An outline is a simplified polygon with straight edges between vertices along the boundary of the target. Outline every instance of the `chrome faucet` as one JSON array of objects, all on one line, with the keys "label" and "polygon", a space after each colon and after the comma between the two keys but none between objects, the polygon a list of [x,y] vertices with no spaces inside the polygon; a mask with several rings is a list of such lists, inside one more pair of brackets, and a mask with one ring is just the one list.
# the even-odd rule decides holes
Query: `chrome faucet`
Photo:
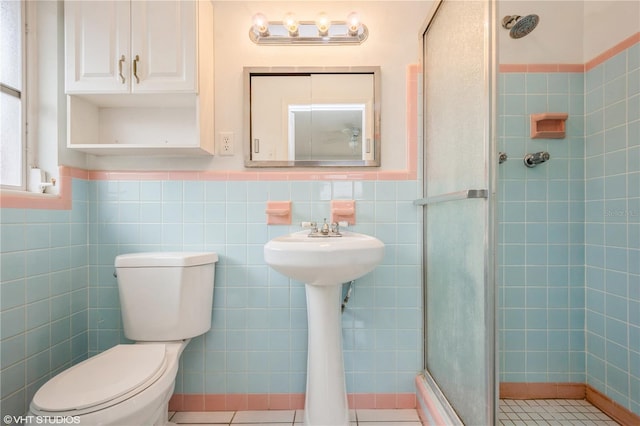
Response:
[{"label": "chrome faucet", "polygon": [[326,217],[322,226],[319,230],[316,222],[303,222],[302,224],[303,228],[310,228],[311,230],[308,236],[311,237],[340,237],[342,236],[339,230],[339,224],[334,222],[330,226],[327,222]]},{"label": "chrome faucet", "polygon": [[324,223],[322,227],[320,232],[324,235],[328,235],[330,233],[330,229],[328,223],[327,225],[326,217],[324,220]]}]

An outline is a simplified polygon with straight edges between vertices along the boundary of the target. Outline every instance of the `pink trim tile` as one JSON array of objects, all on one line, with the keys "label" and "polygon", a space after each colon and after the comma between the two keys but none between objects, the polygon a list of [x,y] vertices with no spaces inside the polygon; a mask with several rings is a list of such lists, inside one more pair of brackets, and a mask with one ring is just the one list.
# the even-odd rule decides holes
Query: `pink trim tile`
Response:
[{"label": "pink trim tile", "polygon": [[382,180],[407,180],[409,177],[410,172],[406,171],[383,171],[378,173],[379,178]]},{"label": "pink trim tile", "polygon": [[291,398],[291,394],[273,394],[268,396],[268,405],[269,409],[280,410],[287,410],[292,409]]},{"label": "pink trim tile", "polygon": [[89,177],[89,172],[86,170],[76,168],[68,166],[59,166],[59,176],[68,176],[74,178],[82,179],[87,180]]},{"label": "pink trim tile", "polygon": [[640,32],[638,32],[617,44],[589,61],[585,65],[585,70],[588,71],[599,65],[621,52],[640,42]]},{"label": "pink trim tile", "polygon": [[204,411],[205,407],[204,402],[204,394],[191,395],[193,394],[183,394],[182,397],[183,401],[182,406],[182,411]]},{"label": "pink trim tile", "polygon": [[394,408],[405,409],[416,408],[417,404],[416,395],[408,393],[409,394],[396,394],[396,407]]},{"label": "pink trim tile", "polygon": [[499,64],[499,72],[502,73],[520,73],[527,72],[527,64]]},{"label": "pink trim tile", "polygon": [[214,171],[200,171],[199,174],[199,179],[203,181],[226,181],[227,179],[227,174],[226,172]]},{"label": "pink trim tile", "polygon": [[499,64],[498,68],[500,73],[521,73],[528,72],[532,73],[539,72],[561,72],[582,73],[590,70],[623,51],[640,42],[640,32],[637,32],[583,64]]},{"label": "pink trim tile", "polygon": [[183,395],[181,394],[175,394],[170,398],[168,407],[169,411],[184,411],[182,402],[183,400]]},{"label": "pink trim tile", "polygon": [[529,64],[527,67],[527,72],[532,73],[550,73],[557,72],[558,70],[558,64]]},{"label": "pink trim tile", "polygon": [[[295,410],[304,409],[305,394],[174,394],[169,401],[169,410],[174,411],[223,411],[246,410]],[[364,394],[347,394],[349,408],[354,409],[416,409],[416,396],[412,394],[381,394],[368,393]]]},{"label": "pink trim tile", "polygon": [[254,181],[259,179],[259,174],[255,172],[239,171],[227,171],[227,180],[232,181]]},{"label": "pink trim tile", "polygon": [[577,73],[583,73],[585,70],[585,65],[583,64],[558,64],[558,72]]},{"label": "pink trim tile", "polygon": [[248,394],[248,410],[266,410],[270,409],[269,398],[269,394]]},{"label": "pink trim tile", "polygon": [[290,172],[281,172],[277,171],[277,172],[273,171],[275,172],[258,172],[257,175],[257,179],[255,180],[265,181],[290,180],[289,173]]},{"label": "pink trim tile", "polygon": [[290,395],[290,409],[304,409],[305,403],[305,394],[294,394]]},{"label": "pink trim tile", "polygon": [[204,405],[206,411],[226,411],[226,395],[222,394],[204,394]]},{"label": "pink trim tile", "polygon": [[69,175],[75,172],[66,168],[59,168],[59,178],[55,185],[60,189],[57,195],[51,194],[47,195],[43,194],[37,194],[25,191],[20,191],[0,190],[0,207],[7,208],[22,208],[37,209],[60,210],[70,210],[72,207],[72,177]]},{"label": "pink trim tile", "polygon": [[195,171],[168,171],[168,179],[172,180],[187,181],[194,181],[199,180],[199,172]]},{"label": "pink trim tile", "polygon": [[375,394],[375,409],[393,409],[398,408],[396,404],[396,394]]},{"label": "pink trim tile", "polygon": [[417,147],[418,139],[418,113],[419,109],[418,105],[419,85],[418,80],[421,75],[421,68],[419,64],[412,64],[408,66],[407,89],[406,97],[407,101],[407,120],[406,124],[407,132],[407,148],[406,167],[409,172],[417,170],[418,156],[418,151]]},{"label": "pink trim tile", "polygon": [[248,410],[248,394],[227,394],[226,397],[226,410],[236,410],[234,411],[243,410]]},{"label": "pink trim tile", "polygon": [[372,409],[376,408],[376,394],[352,394],[353,398],[353,405],[349,408],[356,409]]},{"label": "pink trim tile", "polygon": [[418,375],[415,380],[417,389],[418,396],[422,401],[428,411],[428,415],[421,413],[421,408],[418,404],[418,410],[420,417],[429,417],[433,419],[436,425],[444,425],[446,424],[440,413],[440,412],[425,386],[422,376]]}]

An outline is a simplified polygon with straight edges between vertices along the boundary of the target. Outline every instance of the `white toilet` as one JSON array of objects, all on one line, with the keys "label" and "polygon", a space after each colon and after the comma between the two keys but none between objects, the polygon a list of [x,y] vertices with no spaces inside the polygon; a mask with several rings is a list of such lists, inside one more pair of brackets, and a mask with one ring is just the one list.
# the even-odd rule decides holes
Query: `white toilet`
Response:
[{"label": "white toilet", "polygon": [[161,252],[118,255],[115,261],[125,336],[136,344],[118,345],[62,372],[43,385],[36,393],[30,405],[30,415],[58,419],[69,416],[78,416],[81,425],[168,425],[168,402],[173,393],[180,357],[190,338],[203,334],[210,329],[211,323],[214,280],[214,265],[218,259],[217,253],[173,253]]}]

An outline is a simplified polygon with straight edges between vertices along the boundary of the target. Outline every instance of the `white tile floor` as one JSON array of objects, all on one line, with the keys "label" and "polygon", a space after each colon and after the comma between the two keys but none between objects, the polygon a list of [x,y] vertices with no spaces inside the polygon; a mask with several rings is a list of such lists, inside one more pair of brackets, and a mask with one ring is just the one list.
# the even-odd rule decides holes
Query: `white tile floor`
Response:
[{"label": "white tile floor", "polygon": [[[553,399],[551,400],[501,400],[499,405],[498,426],[535,426],[539,425],[554,426],[617,426],[616,422],[585,400],[571,400]],[[262,425],[271,426],[291,426],[300,425],[303,420],[303,410],[272,410],[267,411],[185,412],[170,413],[170,421],[182,425],[207,425],[258,426]],[[417,411],[412,409],[385,410],[359,409],[350,411],[351,426],[421,426]]]},{"label": "white tile floor", "polygon": [[[261,425],[274,426],[290,426],[303,424],[304,410],[271,410],[269,411],[250,411],[200,412],[184,412],[170,413],[169,418],[171,422],[181,425],[231,425],[235,426],[244,425],[257,426]],[[386,410],[359,409],[350,411],[351,426],[361,425],[380,426],[421,426],[417,411],[413,409],[404,409]]]},{"label": "white tile floor", "polygon": [[585,400],[544,399],[538,400],[503,400],[499,403],[498,426],[544,425],[567,426],[614,426],[619,424]]}]

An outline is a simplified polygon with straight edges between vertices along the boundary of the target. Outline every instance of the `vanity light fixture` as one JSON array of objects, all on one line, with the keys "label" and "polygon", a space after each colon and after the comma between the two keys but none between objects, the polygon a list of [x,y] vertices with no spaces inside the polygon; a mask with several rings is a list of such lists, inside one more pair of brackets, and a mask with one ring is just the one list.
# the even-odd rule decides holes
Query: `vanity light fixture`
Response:
[{"label": "vanity light fixture", "polygon": [[361,22],[360,17],[356,12],[350,13],[345,21],[331,21],[326,13],[320,13],[314,21],[298,21],[295,15],[289,12],[284,16],[282,21],[269,22],[264,14],[258,12],[253,18],[253,23],[249,32],[249,38],[255,43],[261,45],[317,45],[340,44],[360,44],[368,38],[368,28]]}]

